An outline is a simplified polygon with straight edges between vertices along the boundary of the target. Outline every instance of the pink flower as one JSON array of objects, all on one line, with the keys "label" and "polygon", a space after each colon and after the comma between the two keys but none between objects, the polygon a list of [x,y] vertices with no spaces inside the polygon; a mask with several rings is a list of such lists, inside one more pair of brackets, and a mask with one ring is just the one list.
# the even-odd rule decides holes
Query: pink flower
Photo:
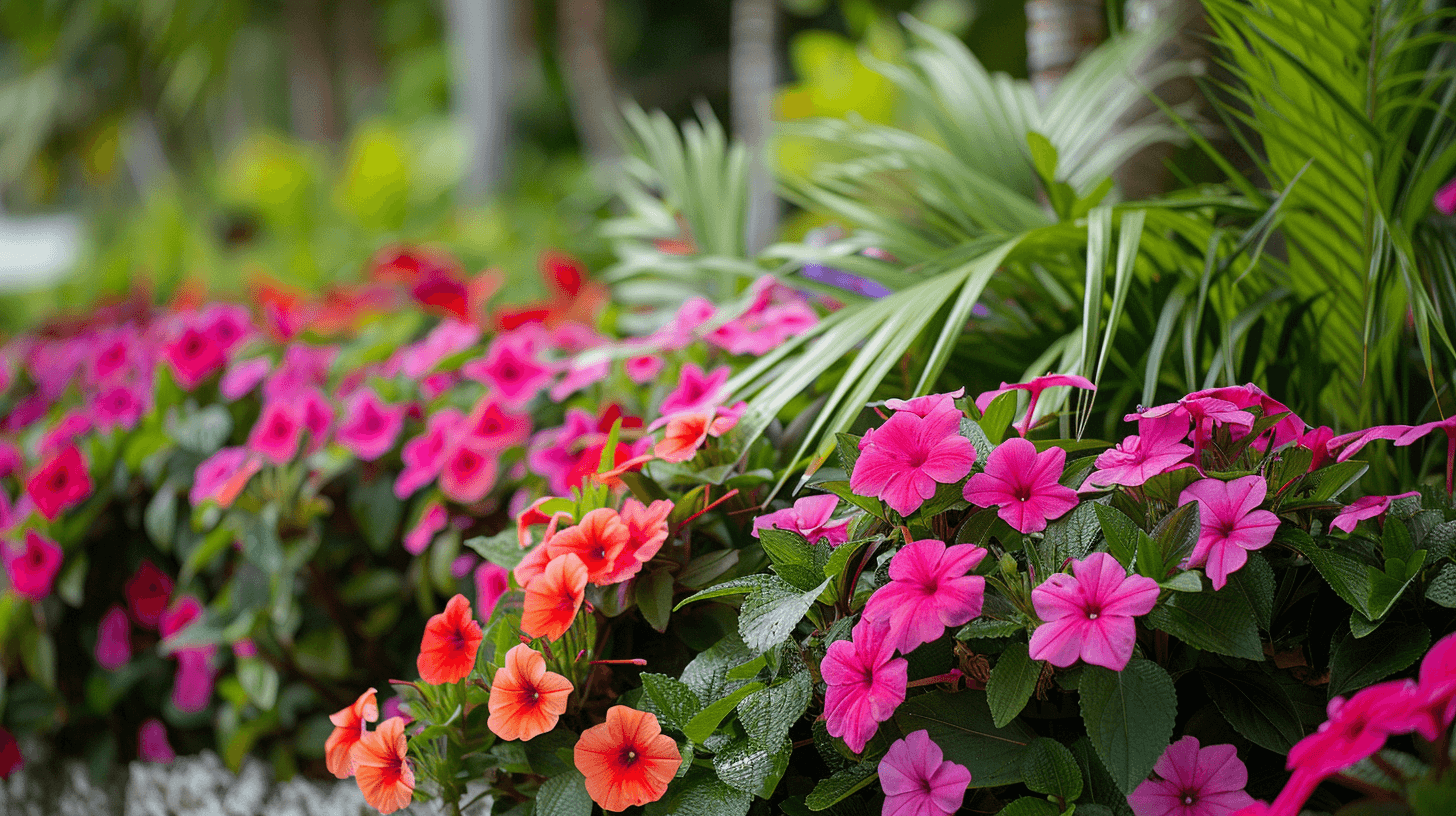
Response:
[{"label": "pink flower", "polygon": [[902,411],[896,413],[873,433],[854,467],[850,482],[851,489],[857,494],[881,498],[901,516],[908,516],[935,494],[938,484],[953,484],[968,475],[977,456],[971,442],[959,433],[959,414],[943,411],[924,418]]},{"label": "pink flower", "polygon": [[1019,532],[1030,533],[1045,530],[1049,519],[1060,517],[1076,506],[1078,499],[1075,491],[1058,483],[1065,465],[1066,451],[1055,446],[1038,454],[1033,443],[1023,438],[1013,438],[996,447],[988,458],[984,472],[973,475],[963,489],[966,501],[981,507],[999,506],[998,516]]},{"label": "pink flower", "polygon": [[551,493],[555,495],[566,495],[570,492],[569,476],[577,462],[578,456],[574,448],[578,440],[596,431],[597,419],[581,409],[568,408],[562,426],[541,431],[532,436],[528,447],[527,463],[531,472],[546,479]]},{"label": "pink flower", "polygon": [[536,359],[533,348],[534,340],[530,335],[522,332],[498,335],[490,344],[484,357],[465,364],[461,370],[465,376],[488,385],[508,404],[515,406],[522,405],[535,397],[552,379],[552,371]]},{"label": "pink flower", "polygon": [[399,351],[396,356],[402,373],[411,378],[419,379],[431,371],[447,357],[470,348],[480,339],[481,331],[477,325],[447,318],[438,324],[422,340]]},{"label": "pink flower", "polygon": [[1095,461],[1096,469],[1088,478],[1080,490],[1104,488],[1120,485],[1130,487],[1142,485],[1153,477],[1185,465],[1187,459],[1195,452],[1192,447],[1183,443],[1188,434],[1189,422],[1187,417],[1171,415],[1161,418],[1139,418],[1139,434],[1126,437],[1114,448],[1099,455]]},{"label": "pink flower", "polygon": [[449,440],[455,436],[464,421],[464,416],[457,410],[448,408],[436,412],[427,418],[425,433],[408,441],[403,445],[401,453],[404,466],[397,479],[394,487],[395,495],[403,500],[436,478],[444,464],[449,448]]},{"label": "pink flower", "polygon": [[1296,445],[1301,448],[1311,451],[1313,457],[1307,472],[1312,472],[1329,464],[1332,460],[1329,444],[1334,435],[1332,429],[1328,426],[1321,426],[1309,430],[1297,440]]},{"label": "pink flower", "polygon": [[423,553],[429,546],[438,532],[444,529],[448,523],[448,515],[444,507],[437,502],[431,502],[424,511],[414,528],[404,537],[403,544],[406,550],[412,554],[417,556]]},{"label": "pink flower", "polygon": [[1407,435],[1413,429],[1409,425],[1379,425],[1366,429],[1331,437],[1326,444],[1327,450],[1333,453],[1337,452],[1336,461],[1343,462],[1351,458],[1369,443],[1379,440],[1398,440]]},{"label": "pink flower", "polygon": [[611,359],[594,356],[578,356],[571,359],[563,368],[564,376],[548,390],[548,397],[555,402],[561,402],[571,395],[607,378],[611,372]]},{"label": "pink flower", "polygon": [[930,739],[928,731],[922,729],[892,743],[878,767],[881,786],[886,796],[881,816],[952,816],[959,810],[972,777],[967,767],[943,759],[942,749]]},{"label": "pink flower", "polygon": [[261,413],[250,432],[247,443],[248,449],[276,465],[286,465],[297,453],[303,430],[301,412],[296,404],[282,399],[269,399],[265,403]]},{"label": "pink flower", "polygon": [[987,551],[973,544],[961,544],[948,547],[939,540],[923,539],[908,544],[895,554],[889,565],[890,582],[876,590],[864,608],[865,621],[887,625],[893,648],[904,654],[941,636],[946,627],[963,625],[980,614],[984,596],[985,578],[966,574],[982,561]]},{"label": "pink flower", "polygon": [[1456,415],[1442,420],[1426,423],[1412,427],[1395,441],[1396,446],[1408,446],[1428,434],[1437,429],[1443,430],[1447,437],[1447,453],[1446,486],[1448,494],[1452,493],[1453,481],[1453,464],[1456,464]]},{"label": "pink flower", "polygon": [[711,374],[707,374],[696,364],[689,362],[681,368],[678,387],[666,396],[661,405],[661,415],[666,416],[678,413],[703,410],[717,405],[727,396],[724,387],[730,373],[729,367],[725,365],[717,368]]},{"label": "pink flower", "polygon": [[1154,766],[1154,772],[1160,778],[1144,780],[1127,799],[1136,816],[1229,816],[1254,801],[1244,790],[1248,781],[1247,767],[1238,759],[1235,747],[1227,744],[1213,745],[1203,748],[1194,736],[1186,736],[1169,746]]},{"label": "pink flower", "polygon": [[1433,646],[1422,661],[1419,671],[1419,688],[1429,720],[1418,729],[1428,741],[1435,742],[1441,731],[1450,726],[1456,716],[1456,633],[1444,637]]},{"label": "pink flower", "polygon": [[1026,383],[1018,384],[1010,384],[1003,382],[997,390],[980,393],[976,400],[977,408],[983,413],[998,396],[1013,390],[1027,390],[1030,396],[1026,413],[1014,426],[1020,435],[1024,437],[1031,427],[1036,406],[1043,391],[1048,388],[1065,386],[1095,391],[1097,387],[1087,378],[1077,375],[1050,374],[1037,377]]},{"label": "pink flower", "polygon": [[1434,195],[1433,202],[1435,209],[1442,214],[1449,216],[1456,212],[1456,179],[1452,179],[1442,186]]},{"label": "pink flower", "polygon": [[761,356],[778,347],[785,341],[814,326],[818,319],[813,309],[808,306],[800,294],[778,283],[773,275],[763,275],[749,288],[754,295],[753,302],[745,312],[706,335],[707,340],[732,354]]},{"label": "pink flower", "polygon": [[147,409],[150,401],[150,392],[138,384],[118,382],[104,387],[94,397],[91,402],[91,413],[95,420],[97,428],[103,431],[119,428],[130,431],[135,426]]},{"label": "pink flower", "polygon": [[501,450],[523,443],[531,432],[531,418],[526,414],[505,410],[498,401],[487,396],[478,402],[465,421],[463,432],[470,436],[474,447],[489,450]]},{"label": "pink flower", "polygon": [[215,303],[207,306],[198,316],[199,325],[222,349],[224,353],[230,352],[253,332],[253,327],[247,307],[237,304]]},{"label": "pink flower", "polygon": [[843,738],[849,749],[858,754],[878,729],[879,723],[888,720],[905,698],[908,679],[908,664],[905,659],[894,657],[894,646],[887,627],[862,619],[853,629],[851,640],[836,641],[830,645],[820,665],[820,672],[828,686],[825,698],[825,715],[828,734]]},{"label": "pink flower", "polygon": [[302,390],[323,385],[327,382],[328,372],[338,352],[335,346],[312,346],[301,344],[292,344],[285,349],[281,365],[264,381],[263,392],[267,399],[287,398]]},{"label": "pink flower", "polygon": [[509,572],[499,565],[489,562],[484,562],[475,568],[473,577],[476,590],[476,607],[480,621],[489,621],[500,599],[509,589]]},{"label": "pink flower", "polygon": [[247,360],[237,361],[231,364],[220,380],[219,391],[228,400],[238,400],[250,392],[262,382],[272,368],[272,362],[264,356]]},{"label": "pink flower", "polygon": [[136,572],[124,586],[124,595],[133,618],[139,625],[149,628],[156,628],[167,605],[174,587],[174,581],[149,561],[143,561]]},{"label": "pink flower", "polygon": [[717,310],[713,303],[702,297],[694,297],[683,302],[678,311],[668,323],[653,335],[668,349],[680,349],[686,347],[695,339],[697,330],[713,319]]},{"label": "pink flower", "polygon": [[1275,449],[1297,440],[1304,432],[1305,424],[1281,402],[1273,398],[1252,383],[1241,386],[1233,386],[1208,389],[1189,394],[1184,400],[1212,398],[1229,402],[1240,408],[1258,407],[1266,417],[1278,414],[1287,414],[1269,430],[1264,432],[1265,443],[1255,446],[1260,450],[1265,450],[1270,441]]},{"label": "pink flower", "polygon": [[226,349],[216,336],[193,327],[186,327],[176,339],[164,346],[164,355],[178,382],[184,390],[190,391],[226,364]]},{"label": "pink flower", "polygon": [[1330,523],[1330,529],[1335,529],[1350,534],[1360,520],[1374,518],[1383,515],[1395,500],[1421,495],[1416,490],[1402,494],[1382,496],[1368,496],[1359,498],[1342,509]]},{"label": "pink flower", "polygon": [[655,381],[663,370],[665,363],[664,359],[661,355],[650,354],[626,358],[624,362],[624,370],[628,377],[637,385],[645,385]]},{"label": "pink flower", "polygon": [[154,717],[145,721],[140,728],[138,734],[138,755],[142,761],[169,764],[176,759],[175,752],[170,744],[165,726],[161,721]]},{"label": "pink flower", "polygon": [[469,504],[481,501],[495,484],[498,476],[498,457],[494,452],[479,451],[467,445],[459,445],[448,454],[439,478],[440,489],[448,498],[463,504]]},{"label": "pink flower", "polygon": [[753,521],[752,534],[756,539],[762,529],[779,529],[797,532],[812,544],[824,539],[831,548],[847,542],[849,519],[832,520],[832,516],[839,503],[838,497],[831,494],[804,497],[795,502],[791,507],[759,516]]},{"label": "pink flower", "polygon": [[52,457],[34,472],[26,484],[27,492],[35,506],[47,520],[52,521],[63,511],[79,503],[91,494],[93,486],[89,475],[87,461],[76,447],[71,446]]},{"label": "pink flower", "polygon": [[302,394],[302,405],[303,427],[309,433],[310,441],[306,449],[306,454],[311,454],[321,449],[328,441],[330,429],[334,421],[334,408],[318,388],[309,388]]},{"label": "pink flower", "polygon": [[1303,738],[1290,749],[1286,766],[1320,778],[1336,773],[1372,755],[1382,748],[1390,735],[1408,733],[1419,728],[1423,696],[1417,684],[1409,680],[1390,680],[1365,688],[1347,700],[1338,696],[1330,700],[1327,707],[1328,720],[1320,725],[1316,732]]},{"label": "pink flower", "polygon": [[49,595],[63,560],[62,551],[54,542],[40,535],[34,529],[26,530],[25,543],[17,549],[9,545],[0,545],[0,553],[13,590],[18,594],[34,602],[40,602]]},{"label": "pink flower", "polygon": [[964,396],[964,387],[952,392],[926,395],[909,400],[889,399],[885,401],[885,406],[895,411],[907,411],[923,418],[940,411],[951,411],[960,414],[953,401]]},{"label": "pink flower", "polygon": [[58,421],[54,427],[41,437],[39,444],[40,457],[48,457],[74,444],[76,439],[92,430],[93,424],[91,416],[79,410],[72,410],[65,413]]},{"label": "pink flower", "polygon": [[24,763],[23,757],[19,750],[17,739],[7,730],[0,726],[0,780],[6,779],[16,770],[22,767]]},{"label": "pink flower", "polygon": [[115,671],[130,661],[132,654],[130,639],[130,624],[125,611],[120,605],[113,605],[103,617],[99,626],[95,654],[97,662],[104,668]]},{"label": "pink flower", "polygon": [[249,480],[261,467],[261,459],[242,447],[226,447],[220,449],[199,465],[195,473],[194,482],[189,491],[189,501],[195,508],[211,498],[224,508],[229,506]]},{"label": "pink flower", "polygon": [[336,440],[363,461],[372,461],[389,452],[403,427],[404,407],[384,403],[371,388],[365,387],[354,393],[346,404],[344,420],[336,432]]},{"label": "pink flower", "polygon": [[1124,567],[1109,554],[1097,551],[1083,560],[1072,560],[1072,574],[1055,573],[1031,592],[1035,612],[1044,622],[1034,631],[1030,640],[1030,657],[1034,660],[1047,660],[1056,667],[1069,667],[1080,658],[1087,663],[1121,672],[1131,656],[1136,636],[1134,617],[1149,613],[1157,602],[1159,585],[1150,578],[1136,575],[1128,576]]},{"label": "pink flower", "polygon": [[173,705],[179,710],[185,712],[195,712],[205,709],[212,695],[215,673],[211,665],[211,652],[194,649],[185,649],[177,653],[178,665],[175,677],[172,698]]},{"label": "pink flower", "polygon": [[1270,511],[1257,509],[1267,494],[1267,484],[1262,476],[1255,474],[1227,482],[1217,479],[1202,479],[1185,488],[1179,498],[1180,506],[1196,501],[1199,505],[1200,533],[1197,544],[1181,566],[1185,568],[1205,567],[1215,590],[1223,588],[1229,575],[1241,568],[1247,561],[1247,551],[1258,550],[1270,543],[1279,525],[1279,519]]}]

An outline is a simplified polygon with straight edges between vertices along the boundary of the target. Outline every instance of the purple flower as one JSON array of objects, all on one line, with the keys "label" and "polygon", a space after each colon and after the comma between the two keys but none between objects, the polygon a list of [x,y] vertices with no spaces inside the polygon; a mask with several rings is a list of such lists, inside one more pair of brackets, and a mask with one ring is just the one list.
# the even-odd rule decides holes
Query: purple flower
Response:
[{"label": "purple flower", "polygon": [[972,775],[966,767],[943,759],[942,749],[929,738],[928,730],[918,730],[893,743],[879,763],[878,769],[881,785],[886,797],[881,816],[951,816],[959,810]]},{"label": "purple flower", "polygon": [[953,484],[966,476],[975,460],[976,452],[970,441],[959,434],[960,412],[941,411],[922,418],[910,412],[901,411],[896,413],[862,442],[866,443],[852,473],[849,487],[857,494],[881,498],[901,516],[908,516],[935,494],[938,484]]},{"label": "purple flower", "polygon": [[892,558],[889,568],[890,582],[877,589],[864,608],[865,620],[887,625],[895,649],[904,654],[941,636],[946,627],[963,625],[980,614],[983,602],[985,578],[966,574],[981,562],[987,551],[973,544],[961,544],[948,547],[939,540],[923,539],[906,545]]},{"label": "purple flower", "polygon": [[1038,454],[1033,443],[1023,438],[1013,438],[996,447],[988,458],[984,472],[973,475],[965,485],[964,496],[967,501],[981,507],[999,506],[998,516],[1019,532],[1030,533],[1046,530],[1048,520],[1059,517],[1077,505],[1077,492],[1058,483],[1064,468],[1066,455],[1064,449],[1053,447]]},{"label": "purple flower", "polygon": [[759,516],[753,522],[752,535],[757,539],[760,530],[772,528],[796,532],[812,543],[824,538],[831,548],[847,542],[849,519],[830,520],[839,502],[839,497],[829,494],[801,498],[791,507]]},{"label": "purple flower", "polygon": [[1158,600],[1159,588],[1156,582],[1144,576],[1128,576],[1124,567],[1108,553],[1098,552],[1072,562],[1073,574],[1055,573],[1032,591],[1033,607],[1043,622],[1032,634],[1029,653],[1032,660],[1047,660],[1056,667],[1067,667],[1080,660],[1120,672],[1130,659],[1136,637],[1134,617],[1149,613]]},{"label": "purple flower", "polygon": [[1233,745],[1223,744],[1202,748],[1194,736],[1186,736],[1169,746],[1154,766],[1154,772],[1160,778],[1144,780],[1127,799],[1136,816],[1228,816],[1255,801],[1245,790],[1248,779],[1247,768],[1238,758]]}]

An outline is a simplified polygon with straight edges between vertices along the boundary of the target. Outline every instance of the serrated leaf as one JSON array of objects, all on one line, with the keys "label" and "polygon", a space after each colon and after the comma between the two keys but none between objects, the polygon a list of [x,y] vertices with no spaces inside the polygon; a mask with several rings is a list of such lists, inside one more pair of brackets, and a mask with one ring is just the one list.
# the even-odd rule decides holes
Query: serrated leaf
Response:
[{"label": "serrated leaf", "polygon": [[846,474],[852,474],[860,452],[858,446],[860,438],[847,433],[835,433],[836,447],[841,462],[841,466]]},{"label": "serrated leaf", "polygon": [[1425,595],[1427,599],[1441,606],[1448,608],[1456,608],[1456,565],[1448,563],[1442,566],[1441,570],[1428,586]]},{"label": "serrated leaf", "polygon": [[1021,713],[1034,691],[1043,666],[1042,662],[1030,660],[1028,644],[1017,641],[1007,647],[1001,654],[987,681],[986,695],[994,726],[1001,727],[1007,725]]},{"label": "serrated leaf", "polygon": [[1033,797],[1021,797],[1011,802],[999,812],[998,816],[1061,816],[1061,811],[1056,805],[1047,800]]},{"label": "serrated leaf", "polygon": [[694,776],[690,776],[679,792],[672,796],[647,805],[644,811],[647,816],[746,816],[752,803],[752,795],[735,789],[720,781],[711,772],[701,771]]},{"label": "serrated leaf", "polygon": [[956,632],[956,639],[996,638],[1011,636],[1023,631],[1026,627],[1018,622],[997,620],[982,617],[974,619]]},{"label": "serrated leaf", "polygon": [[748,594],[759,588],[767,586],[789,586],[780,577],[763,574],[753,574],[731,580],[700,591],[678,602],[673,608],[674,612],[681,610],[686,605],[702,600],[741,594]]},{"label": "serrated leaf", "polygon": [[1081,559],[1091,552],[1101,531],[1096,502],[1085,501],[1079,504],[1064,517],[1048,525],[1041,543],[1042,560],[1054,569],[1059,568],[1068,558]]},{"label": "serrated leaf", "polygon": [[1222,590],[1193,593],[1174,593],[1156,606],[1146,619],[1152,625],[1199,649],[1256,661],[1263,659],[1263,650],[1253,613],[1242,595],[1227,586]]},{"label": "serrated leaf", "polygon": [[1094,511],[1097,515],[1103,534],[1108,544],[1110,554],[1126,567],[1132,567],[1137,549],[1138,535],[1140,530],[1134,521],[1126,515],[1112,506],[1093,503]]},{"label": "serrated leaf", "polygon": [[693,690],[680,681],[664,675],[653,673],[643,673],[640,677],[645,695],[666,725],[681,731],[702,708],[701,700]]},{"label": "serrated leaf", "polygon": [[1200,530],[1198,502],[1190,502],[1176,508],[1158,523],[1151,534],[1156,549],[1156,558],[1150,553],[1145,564],[1145,545],[1140,546],[1137,558],[1140,573],[1159,581],[1163,580],[1169,571],[1191,554],[1196,544]]},{"label": "serrated leaf", "polygon": [[584,777],[579,771],[573,770],[553,777],[544,782],[537,793],[535,801],[535,813],[539,816],[591,816],[593,803],[586,790]]},{"label": "serrated leaf", "polygon": [[1242,596],[1245,602],[1252,610],[1259,627],[1267,631],[1271,627],[1275,597],[1275,577],[1272,569],[1263,555],[1257,552],[1249,552],[1247,562],[1243,567],[1228,576],[1228,583],[1223,591],[1233,591]]},{"label": "serrated leaf", "polygon": [[1328,692],[1330,696],[1340,695],[1366,687],[1410,666],[1425,653],[1430,643],[1430,632],[1424,624],[1401,625],[1387,622],[1378,628],[1375,637],[1356,638],[1351,632],[1333,641],[1330,662],[1330,679]]},{"label": "serrated leaf", "polygon": [[790,583],[802,590],[806,590],[817,585],[823,580],[822,569],[827,557],[827,551],[822,555],[816,554],[816,548],[796,532],[770,528],[760,530],[760,544],[770,560],[776,573]]},{"label": "serrated leaf", "polygon": [[484,559],[505,569],[512,570],[519,564],[528,551],[520,547],[517,535],[514,529],[508,529],[492,536],[478,536],[465,540],[462,544],[478,554]]},{"label": "serrated leaf", "polygon": [[716,754],[713,759],[713,767],[720,780],[737,790],[767,798],[772,792],[787,765],[788,756],[792,751],[786,741],[774,750],[765,750],[746,740],[732,745]]},{"label": "serrated leaf", "polygon": [[806,806],[813,811],[824,811],[877,779],[878,761],[869,761],[836,772],[826,779],[820,781],[805,799]]},{"label": "serrated leaf", "polygon": [[1368,574],[1371,568],[1333,550],[1326,550],[1314,545],[1302,549],[1316,569],[1336,593],[1356,610],[1370,618],[1377,617],[1369,614],[1369,579]]},{"label": "serrated leaf", "polygon": [[1176,592],[1191,593],[1197,593],[1203,591],[1203,584],[1199,571],[1186,571],[1176,574],[1171,578],[1160,583],[1161,588]]},{"label": "serrated leaf", "polygon": [[680,680],[696,693],[700,700],[715,700],[742,686],[744,681],[729,678],[726,673],[732,668],[743,664],[758,656],[748,650],[735,631],[695,656],[684,669]]},{"label": "serrated leaf", "polygon": [[755,652],[765,651],[788,637],[832,579],[826,579],[814,588],[805,592],[779,579],[778,584],[766,584],[751,593],[740,610],[739,631],[745,645]]},{"label": "serrated leaf", "polygon": [[1069,749],[1055,740],[1039,737],[1028,746],[1021,759],[1021,768],[1025,786],[1034,792],[1059,797],[1069,802],[1075,801],[1081,794],[1083,787],[1082,775],[1076,760]]},{"label": "serrated leaf", "polygon": [[737,705],[737,717],[754,746],[766,750],[782,744],[786,739],[791,728],[804,714],[812,695],[812,686],[807,672],[800,672],[786,681],[747,696]]},{"label": "serrated leaf", "polygon": [[712,734],[743,698],[763,688],[763,683],[753,682],[740,687],[726,696],[716,700],[694,715],[682,729],[683,733],[696,744],[702,744]]},{"label": "serrated leaf", "polygon": [[1019,782],[1021,778],[1020,759],[1026,747],[1037,735],[1024,723],[1014,720],[1006,727],[996,727],[984,692],[968,690],[954,693],[934,692],[915,697],[900,706],[894,719],[903,734],[926,729],[934,742],[942,748],[946,759],[966,766],[972,773],[971,787],[991,787]]},{"label": "serrated leaf", "polygon": [[1170,741],[1177,712],[1177,698],[1171,678],[1159,665],[1144,659],[1134,657],[1120,673],[1096,666],[1087,666],[1079,686],[1082,714],[1090,740],[1114,780],[1125,794],[1130,793],[1146,778]]},{"label": "serrated leaf", "polygon": [[1242,735],[1264,748],[1282,754],[1310,732],[1313,726],[1300,712],[1310,711],[1316,723],[1323,719],[1324,697],[1313,689],[1293,681],[1282,682],[1261,669],[1245,671],[1211,670],[1203,672],[1204,684],[1209,696],[1227,721]]}]

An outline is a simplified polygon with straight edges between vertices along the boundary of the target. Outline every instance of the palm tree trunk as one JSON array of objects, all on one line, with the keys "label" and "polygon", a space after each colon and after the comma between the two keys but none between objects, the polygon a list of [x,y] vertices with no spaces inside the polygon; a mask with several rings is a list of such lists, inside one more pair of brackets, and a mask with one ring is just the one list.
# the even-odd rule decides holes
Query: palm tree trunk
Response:
[{"label": "palm tree trunk", "polygon": [[747,250],[754,254],[767,245],[777,234],[779,208],[767,155],[775,78],[775,23],[776,5],[774,0],[734,0],[732,7],[730,81],[731,106],[733,128],[748,150],[750,161],[748,188]]},{"label": "palm tree trunk", "polygon": [[619,156],[620,151],[616,137],[620,119],[617,93],[606,44],[606,0],[557,0],[557,35],[563,75],[575,125],[582,148],[594,164],[609,164]]},{"label": "palm tree trunk", "polygon": [[1083,54],[1091,50],[1106,37],[1105,7],[1102,0],[1026,0],[1028,67],[1031,81],[1039,99],[1046,102],[1059,82]]},{"label": "palm tree trunk", "polygon": [[467,193],[479,195],[498,189],[504,179],[510,137],[512,0],[448,0],[446,6],[452,73],[453,107],[466,128],[471,148],[471,161],[464,188]]}]

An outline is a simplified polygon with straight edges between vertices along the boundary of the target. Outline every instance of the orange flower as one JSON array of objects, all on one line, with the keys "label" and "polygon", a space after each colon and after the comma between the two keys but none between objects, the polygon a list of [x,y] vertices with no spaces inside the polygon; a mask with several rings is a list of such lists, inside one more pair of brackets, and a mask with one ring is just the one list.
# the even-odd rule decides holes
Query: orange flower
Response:
[{"label": "orange flower", "polygon": [[588,578],[587,568],[576,554],[568,552],[552,559],[542,574],[532,580],[526,590],[522,616],[521,628],[529,637],[544,637],[552,641],[559,639],[570,627],[584,599],[584,591]]},{"label": "orange flower", "polygon": [[457,594],[447,604],[445,611],[429,618],[416,664],[420,675],[425,682],[436,685],[456,682],[467,676],[474,667],[478,648],[483,639],[482,629],[473,619],[470,603],[463,595]]},{"label": "orange flower", "polygon": [[657,457],[668,462],[679,463],[691,460],[709,436],[720,437],[735,426],[744,410],[744,403],[740,402],[730,407],[721,407],[698,411],[678,413],[658,420],[653,426],[666,420],[666,429],[663,440],[654,447],[653,452]]},{"label": "orange flower", "polygon": [[636,575],[644,564],[655,556],[667,538],[668,532],[667,520],[674,506],[673,502],[666,500],[655,501],[648,507],[635,499],[629,498],[624,503],[620,516],[628,532],[628,542],[611,565],[609,573],[600,580],[593,581],[601,586],[618,583]]},{"label": "orange flower", "polygon": [[526,741],[554,728],[561,714],[565,711],[573,685],[563,676],[546,670],[543,656],[526,644],[518,644],[507,652],[504,664],[495,674],[488,701],[488,728],[501,739]]},{"label": "orange flower", "polygon": [[612,572],[616,559],[628,543],[630,537],[629,530],[615,510],[608,508],[599,508],[585,514],[580,523],[559,532],[546,543],[549,557],[553,559],[567,553],[575,553],[587,568],[589,581],[596,584],[610,583],[603,580]]},{"label": "orange flower", "polygon": [[326,741],[326,766],[328,771],[341,780],[354,774],[354,767],[350,758],[351,750],[366,732],[365,723],[377,721],[379,712],[375,695],[377,690],[371,687],[350,706],[330,715],[330,721],[336,726]]},{"label": "orange flower", "polygon": [[609,812],[658,800],[664,795],[683,759],[673,738],[662,734],[659,723],[653,714],[618,705],[608,709],[605,722],[583,732],[574,750],[575,766],[585,777],[586,788],[593,801]]},{"label": "orange flower", "polygon": [[544,572],[551,559],[547,544],[541,544],[528,552],[516,566],[512,573],[518,586],[525,588]]},{"label": "orange flower", "polygon": [[368,804],[384,814],[390,814],[410,804],[415,784],[414,773],[406,757],[407,747],[403,731],[405,721],[399,717],[391,717],[380,724],[375,731],[365,733],[352,749],[351,756],[357,781]]}]

